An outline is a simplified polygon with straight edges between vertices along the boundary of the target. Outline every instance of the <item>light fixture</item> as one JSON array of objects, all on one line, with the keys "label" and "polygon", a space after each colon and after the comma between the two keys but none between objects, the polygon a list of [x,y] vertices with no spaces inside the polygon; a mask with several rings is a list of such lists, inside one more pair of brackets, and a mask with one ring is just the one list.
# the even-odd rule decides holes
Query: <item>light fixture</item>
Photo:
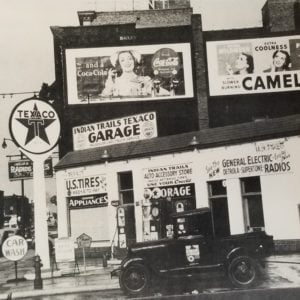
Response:
[{"label": "light fixture", "polygon": [[101,158],[104,160],[108,160],[106,159],[110,158],[110,156],[107,150],[106,149],[103,151],[103,155],[102,153]]},{"label": "light fixture", "polygon": [[13,140],[7,138],[3,138],[2,148],[5,149],[7,148],[7,144],[6,141],[9,140],[7,141],[12,141],[13,143]]},{"label": "light fixture", "polygon": [[196,146],[200,143],[199,142],[196,136],[193,136],[193,137],[189,144],[191,146]]}]

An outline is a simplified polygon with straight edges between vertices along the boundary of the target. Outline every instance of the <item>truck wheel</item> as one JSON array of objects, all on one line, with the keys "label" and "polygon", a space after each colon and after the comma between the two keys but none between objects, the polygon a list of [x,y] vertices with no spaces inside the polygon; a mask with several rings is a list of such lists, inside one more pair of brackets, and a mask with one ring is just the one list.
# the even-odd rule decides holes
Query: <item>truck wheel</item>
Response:
[{"label": "truck wheel", "polygon": [[247,288],[254,285],[256,283],[258,274],[257,271],[257,267],[255,262],[251,257],[247,256],[238,256],[231,261],[228,268],[228,276],[232,284],[236,287],[243,288]]},{"label": "truck wheel", "polygon": [[142,294],[146,293],[150,286],[150,275],[148,270],[144,265],[137,263],[135,263],[130,265],[126,268],[122,270],[119,278],[120,286],[125,293],[129,295],[135,295]]}]

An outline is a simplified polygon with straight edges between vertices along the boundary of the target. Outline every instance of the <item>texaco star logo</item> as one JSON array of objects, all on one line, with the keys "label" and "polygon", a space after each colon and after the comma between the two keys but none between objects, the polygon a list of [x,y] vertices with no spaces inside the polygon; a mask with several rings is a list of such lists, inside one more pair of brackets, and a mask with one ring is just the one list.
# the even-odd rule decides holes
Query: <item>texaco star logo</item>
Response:
[{"label": "texaco star logo", "polygon": [[[47,143],[50,144],[50,143],[45,130],[49,125],[55,121],[55,119],[46,119],[42,118],[41,114],[37,107],[36,102],[32,111],[30,111],[30,118],[20,118],[15,120],[17,120],[27,128],[28,128],[28,131],[26,139],[25,144],[26,145],[37,136]],[[20,110],[19,112],[21,116],[22,115]]]},{"label": "texaco star logo", "polygon": [[40,154],[50,151],[57,144],[60,133],[60,124],[58,116],[55,110],[46,102],[36,99],[29,99],[22,102],[15,107],[10,118],[10,129],[12,137],[18,146],[31,153]]}]

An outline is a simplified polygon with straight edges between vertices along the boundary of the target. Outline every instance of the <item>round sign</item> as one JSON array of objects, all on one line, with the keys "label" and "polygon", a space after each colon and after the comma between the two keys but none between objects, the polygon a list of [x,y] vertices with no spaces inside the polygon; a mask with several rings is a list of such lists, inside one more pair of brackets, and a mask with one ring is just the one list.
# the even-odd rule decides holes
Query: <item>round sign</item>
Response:
[{"label": "round sign", "polygon": [[155,52],[152,59],[152,66],[154,73],[155,74],[159,75],[165,78],[170,78],[175,75],[176,75],[180,67],[180,60],[178,54],[173,50],[169,48],[162,48]]},{"label": "round sign", "polygon": [[3,256],[12,261],[17,261],[21,259],[26,255],[28,248],[27,241],[21,236],[15,235],[10,237],[5,240],[2,246],[2,250]]},{"label": "round sign", "polygon": [[40,154],[48,152],[57,145],[60,134],[60,123],[58,115],[51,105],[44,101],[34,98],[23,101],[16,105],[10,116],[9,126],[11,135],[18,147],[33,154]]}]

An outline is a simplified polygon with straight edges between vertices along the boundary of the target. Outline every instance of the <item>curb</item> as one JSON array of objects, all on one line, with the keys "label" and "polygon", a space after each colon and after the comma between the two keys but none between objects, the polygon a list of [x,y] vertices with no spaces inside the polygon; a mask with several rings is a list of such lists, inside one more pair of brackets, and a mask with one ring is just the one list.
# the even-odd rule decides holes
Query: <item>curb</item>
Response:
[{"label": "curb", "polygon": [[75,287],[72,288],[68,287],[52,289],[42,290],[20,291],[16,292],[10,291],[7,292],[7,294],[0,294],[0,300],[4,300],[8,299],[8,296],[11,292],[11,299],[22,299],[35,297],[42,296],[56,295],[63,294],[68,294],[84,292],[89,292],[107,290],[115,290],[120,288],[118,283],[114,283],[116,284],[111,284],[100,287],[95,285],[91,286]]}]

